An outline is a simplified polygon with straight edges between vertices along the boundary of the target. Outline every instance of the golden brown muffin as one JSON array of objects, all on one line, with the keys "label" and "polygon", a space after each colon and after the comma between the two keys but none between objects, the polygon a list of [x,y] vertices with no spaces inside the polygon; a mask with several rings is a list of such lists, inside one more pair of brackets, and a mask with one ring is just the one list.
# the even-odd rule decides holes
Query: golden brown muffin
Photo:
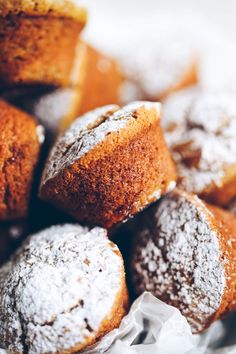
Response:
[{"label": "golden brown muffin", "polygon": [[47,142],[51,145],[59,133],[65,129],[77,116],[79,108],[81,104],[82,92],[82,86],[84,83],[85,73],[87,58],[87,49],[85,44],[81,41],[80,41],[77,47],[76,57],[71,71],[70,84],[68,87],[55,89],[44,86],[18,86],[6,89],[0,92],[1,97],[10,103],[36,117],[40,123],[44,126],[46,138]]},{"label": "golden brown muffin", "polygon": [[38,161],[41,143],[44,139],[43,129],[32,117],[0,100],[0,103],[0,185],[0,220],[11,220],[23,217],[27,214],[35,169]]},{"label": "golden brown muffin", "polygon": [[96,342],[107,333],[118,327],[127,310],[128,301],[123,260],[118,248],[108,239],[106,230],[98,227],[91,229],[77,225],[67,224],[62,226],[54,226],[28,238],[7,264],[0,269],[0,345],[12,353],[45,354],[55,353],[68,354],[77,352]]},{"label": "golden brown muffin", "polygon": [[109,57],[101,53],[91,46],[87,44],[87,61],[85,78],[84,83],[82,87],[82,97],[81,104],[80,108],[78,112],[78,116],[91,110],[105,105],[112,104],[120,104],[120,91],[121,85],[123,81],[123,76],[116,60]]},{"label": "golden brown muffin", "polygon": [[228,93],[217,93],[205,92],[197,88],[190,89],[181,91],[169,97],[164,103],[162,124],[167,142],[171,150],[177,166],[177,170],[179,178],[179,186],[185,190],[199,195],[203,198],[220,205],[227,205],[236,194],[236,107],[234,94]]},{"label": "golden brown muffin", "polygon": [[175,190],[161,200],[159,204],[152,206],[147,212],[140,216],[139,222],[140,228],[135,237],[135,243],[132,258],[132,278],[137,295],[146,290],[150,291],[156,296],[166,302],[178,308],[187,319],[194,333],[199,333],[209,326],[212,322],[220,318],[235,307],[236,294],[235,290],[236,272],[236,219],[232,214],[214,206],[204,203],[195,195],[188,194],[179,190]]},{"label": "golden brown muffin", "polygon": [[130,43],[130,47],[128,51],[123,50],[123,53],[120,58],[120,64],[126,78],[123,88],[122,98],[125,103],[134,95],[133,99],[145,99],[155,101],[161,101],[169,95],[174,92],[197,83],[198,81],[198,60],[194,49],[187,43],[177,40],[170,39],[163,41],[157,40],[150,43],[147,38],[146,43],[140,47],[140,40],[136,43]]},{"label": "golden brown muffin", "polygon": [[90,112],[77,119],[65,133],[58,138],[47,161],[41,181],[40,195],[42,199],[49,202],[79,220],[103,226],[110,227],[114,224],[125,220],[158,199],[168,190],[173,187],[176,178],[174,166],[164,140],[160,124],[160,104],[140,101],[121,108],[115,105],[105,106]]},{"label": "golden brown muffin", "polygon": [[70,76],[76,54],[76,49],[78,42],[78,36],[84,26],[86,19],[86,11],[74,2],[70,0],[61,2],[45,0],[40,2],[35,0],[31,1],[6,1],[0,0],[0,87],[12,86],[16,84],[37,84],[59,86],[66,86],[70,84]]}]

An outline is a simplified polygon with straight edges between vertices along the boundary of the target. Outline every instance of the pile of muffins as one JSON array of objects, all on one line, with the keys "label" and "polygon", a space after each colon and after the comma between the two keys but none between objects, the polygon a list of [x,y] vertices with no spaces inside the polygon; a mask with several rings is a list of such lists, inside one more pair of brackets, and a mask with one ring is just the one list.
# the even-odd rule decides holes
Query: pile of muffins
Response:
[{"label": "pile of muffins", "polygon": [[[205,92],[198,83],[198,57],[187,45],[175,43],[154,47],[151,52],[134,50],[118,61],[101,53],[83,40],[81,34],[87,20],[87,11],[74,0],[0,0],[0,262],[0,347],[14,354],[30,354],[77,353],[100,341],[106,334],[119,326],[133,300],[144,291],[149,291],[163,301],[178,308],[188,321],[194,333],[200,333],[212,323],[236,308],[236,107],[233,93],[223,92]],[[132,94],[136,101],[129,102]]]}]

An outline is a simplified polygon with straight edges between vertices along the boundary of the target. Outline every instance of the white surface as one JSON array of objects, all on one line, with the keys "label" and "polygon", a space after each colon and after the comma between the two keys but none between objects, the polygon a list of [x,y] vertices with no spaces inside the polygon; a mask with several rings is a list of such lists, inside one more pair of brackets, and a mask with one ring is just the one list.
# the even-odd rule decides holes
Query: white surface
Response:
[{"label": "white surface", "polygon": [[[221,322],[216,322],[212,327],[201,336],[197,335],[192,335],[190,328],[186,320],[177,309],[164,303],[153,296],[150,293],[146,292],[134,302],[128,315],[123,320],[119,328],[111,332],[101,340],[99,344],[83,352],[85,354],[141,354],[211,354],[215,353],[207,349],[212,339],[217,340],[224,332]],[[225,354],[234,353],[226,350]]]}]

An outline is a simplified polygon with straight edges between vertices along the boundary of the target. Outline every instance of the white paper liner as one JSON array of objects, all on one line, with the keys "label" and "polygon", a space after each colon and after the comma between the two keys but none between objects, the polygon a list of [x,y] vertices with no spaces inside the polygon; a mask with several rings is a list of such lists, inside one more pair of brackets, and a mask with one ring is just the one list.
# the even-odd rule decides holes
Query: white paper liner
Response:
[{"label": "white paper liner", "polygon": [[[134,302],[127,316],[123,319],[119,328],[114,330],[108,334],[97,344],[82,352],[85,354],[152,354],[203,354],[220,353],[209,349],[209,347],[212,343],[216,344],[224,335],[223,325],[220,321],[213,324],[209,330],[205,331],[203,335],[193,335],[185,317],[183,317],[178,309],[168,305],[156,298],[148,292],[145,292]],[[236,349],[236,347],[230,347],[228,352],[224,350],[224,354],[235,353],[231,351]]]}]

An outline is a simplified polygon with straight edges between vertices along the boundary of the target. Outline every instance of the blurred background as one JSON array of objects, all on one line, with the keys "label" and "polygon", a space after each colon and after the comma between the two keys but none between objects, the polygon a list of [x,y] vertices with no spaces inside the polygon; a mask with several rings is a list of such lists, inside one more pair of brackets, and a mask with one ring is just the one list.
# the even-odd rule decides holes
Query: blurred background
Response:
[{"label": "blurred background", "polygon": [[235,65],[236,53],[234,42],[236,38],[236,23],[235,19],[236,7],[236,2],[232,0],[180,0],[176,1],[172,0],[121,0],[117,1],[107,0],[87,0],[86,5],[89,10],[89,23],[85,31],[84,36],[87,40],[99,49],[108,54],[119,56],[121,51],[125,51],[134,36],[140,39],[140,48],[145,47],[145,42],[151,38],[160,37],[164,38],[175,35],[183,38],[199,48],[201,52],[201,80],[204,85],[216,88],[223,86],[227,88],[234,89],[236,78],[236,69]]}]

